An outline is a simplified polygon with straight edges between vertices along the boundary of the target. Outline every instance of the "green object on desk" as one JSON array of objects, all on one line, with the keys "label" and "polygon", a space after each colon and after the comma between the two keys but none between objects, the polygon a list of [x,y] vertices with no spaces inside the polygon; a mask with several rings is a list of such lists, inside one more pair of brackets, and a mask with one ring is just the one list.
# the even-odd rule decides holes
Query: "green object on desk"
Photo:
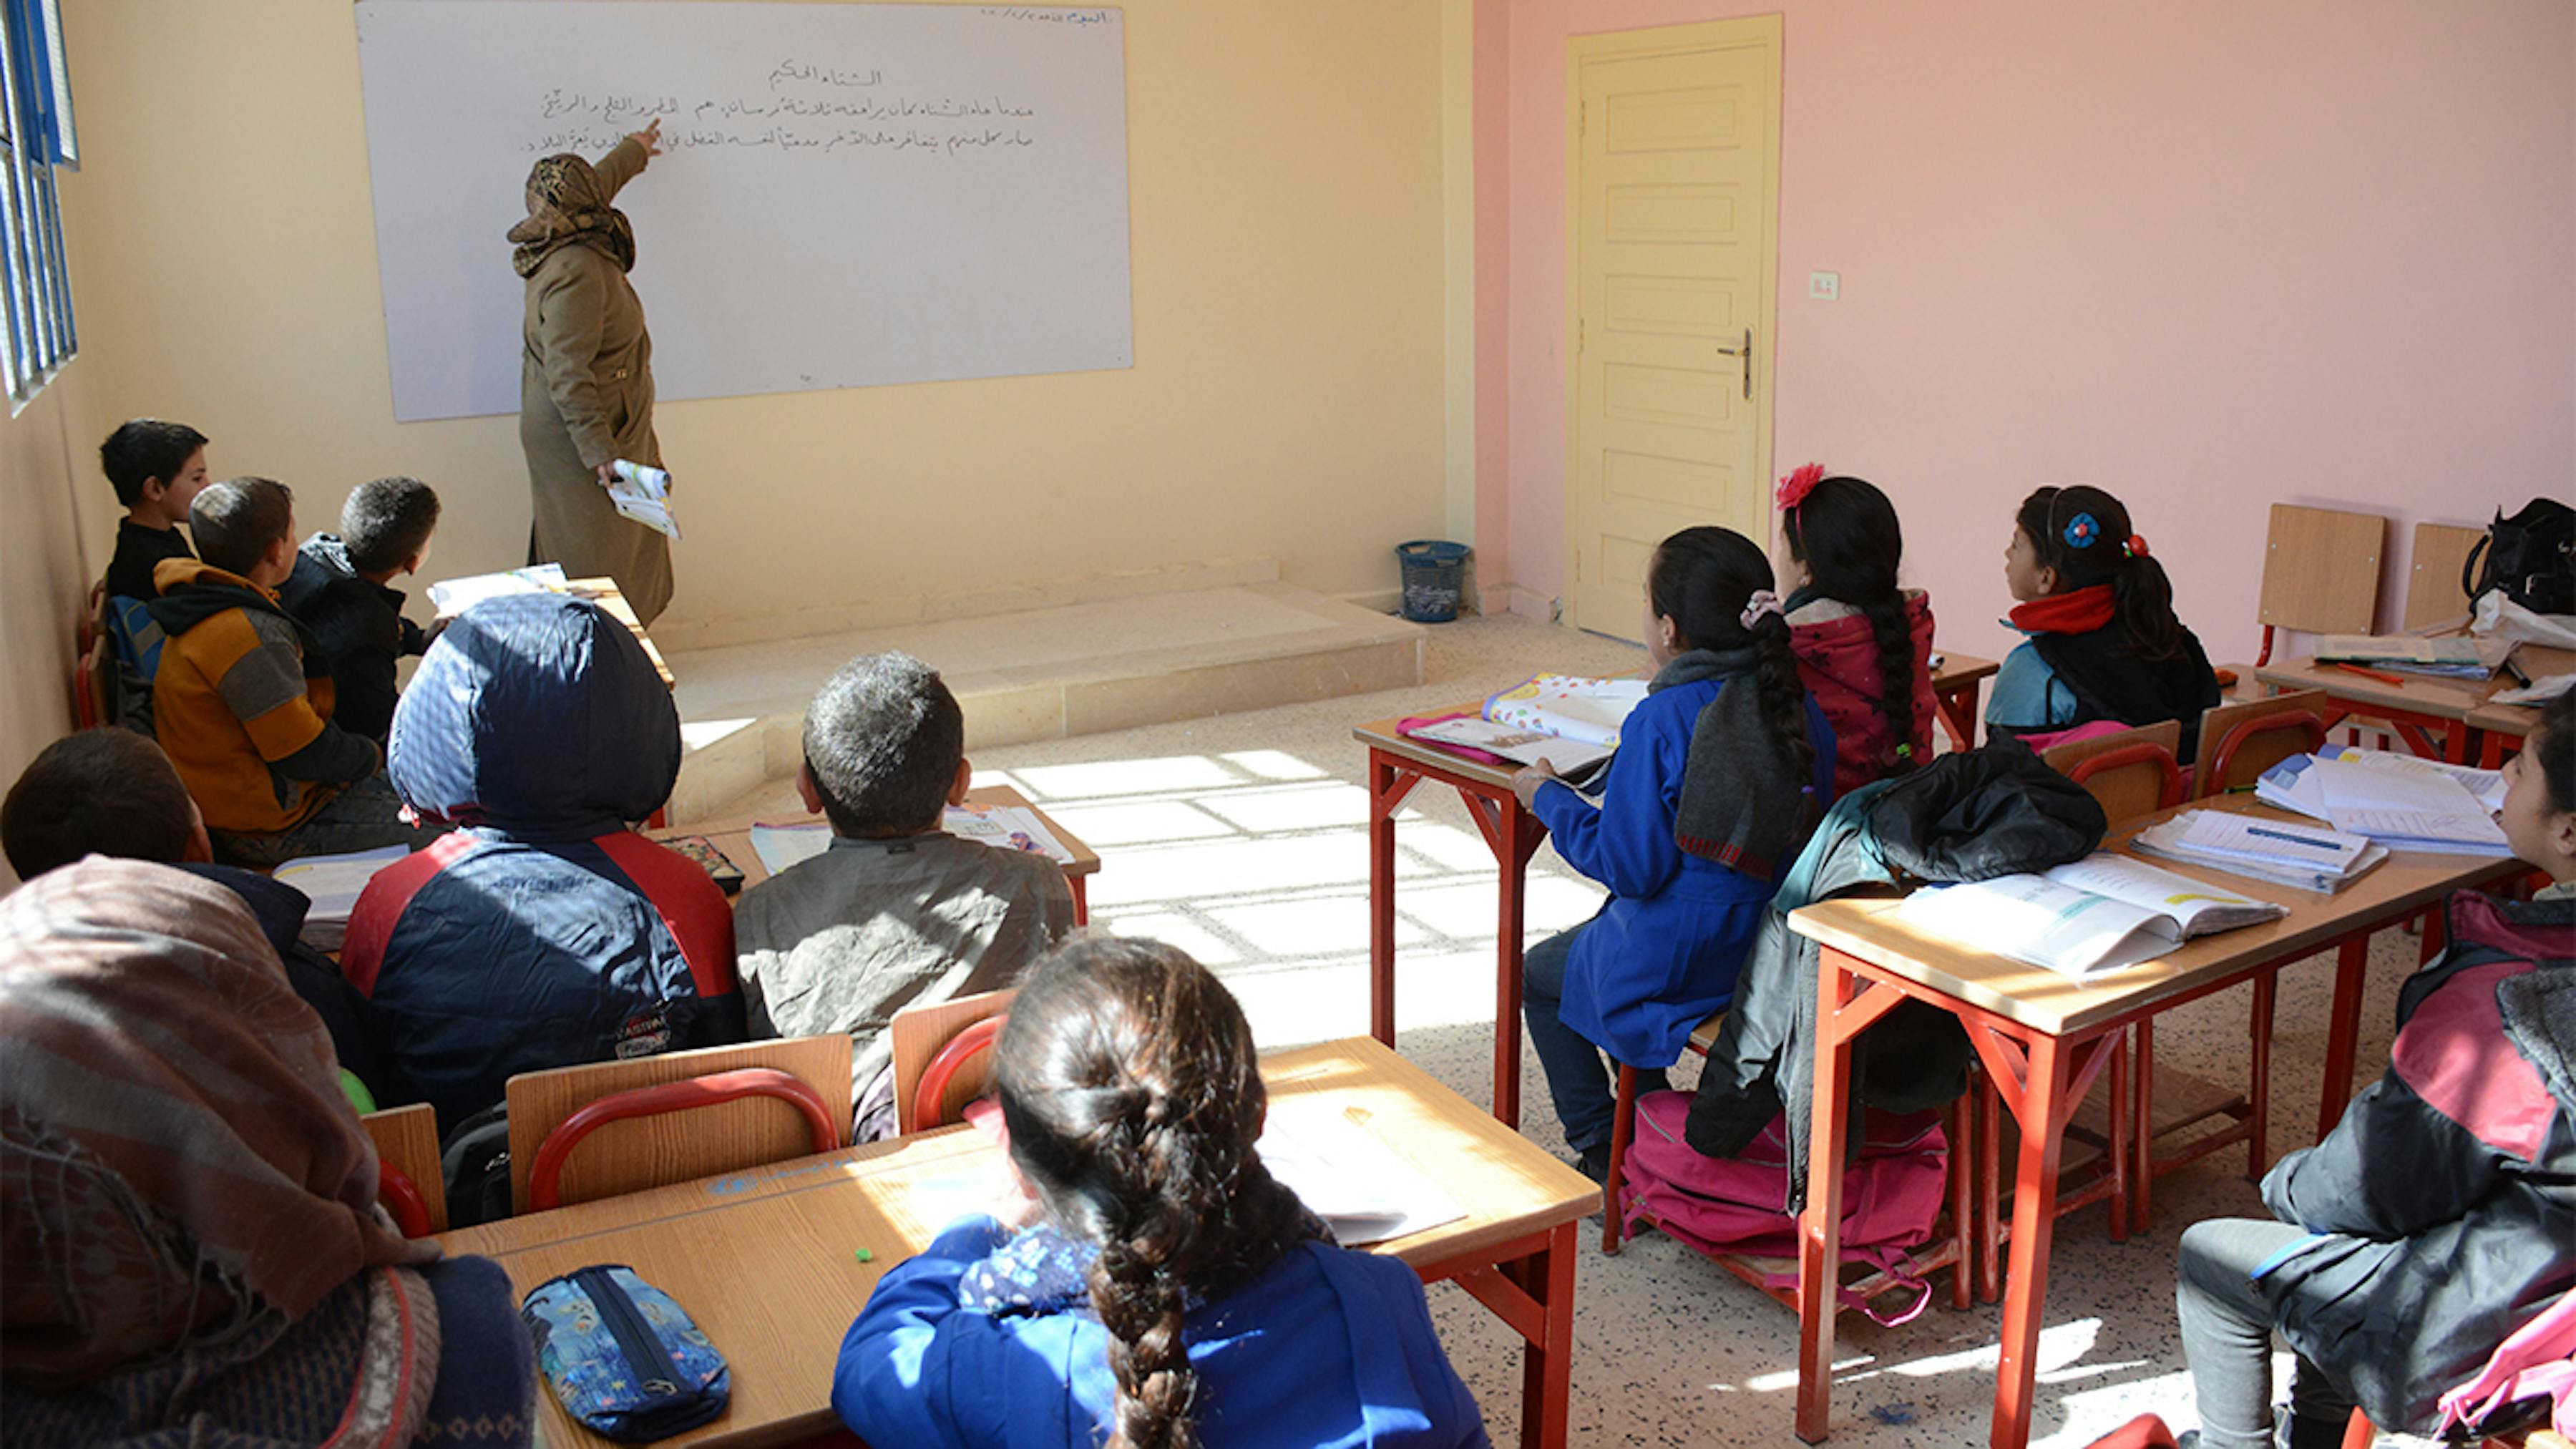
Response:
[{"label": "green object on desk", "polygon": [[340,1084],[353,1109],[361,1116],[377,1111],[378,1107],[370,1091],[362,1081],[346,1068],[340,1068],[339,1072]]},{"label": "green object on desk", "polygon": [[873,1261],[873,1255],[870,1249],[862,1247],[854,1250],[854,1260],[862,1265]]}]

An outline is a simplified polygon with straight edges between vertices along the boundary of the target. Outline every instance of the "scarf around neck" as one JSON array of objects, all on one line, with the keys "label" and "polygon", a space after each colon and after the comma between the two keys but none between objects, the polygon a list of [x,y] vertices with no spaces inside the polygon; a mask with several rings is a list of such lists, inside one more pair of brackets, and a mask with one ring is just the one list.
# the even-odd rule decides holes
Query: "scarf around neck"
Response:
[{"label": "scarf around neck", "polygon": [[1675,842],[1685,853],[1716,861],[1753,878],[1768,881],[1794,856],[1820,813],[1811,782],[1800,778],[1791,752],[1772,741],[1753,677],[1758,650],[1749,645],[1729,650],[1690,650],[1669,661],[1649,683],[1649,693],[1708,680],[1720,681],[1719,693],[1697,716],[1688,750],[1674,829]]},{"label": "scarf around neck", "polygon": [[2111,623],[2114,615],[2114,594],[2110,584],[2099,584],[2063,592],[2016,605],[2008,615],[2011,626],[2027,634],[2081,634],[2093,632]]},{"label": "scarf around neck", "polygon": [[550,254],[564,246],[577,245],[597,250],[615,262],[621,272],[630,271],[635,261],[635,238],[628,217],[610,205],[611,197],[590,162],[570,152],[542,157],[532,168],[524,190],[528,215],[505,235],[514,245],[513,270],[523,278],[533,275]]},{"label": "scarf around neck", "polygon": [[342,1093],[330,1038],[235,893],[173,867],[93,857],[33,880],[0,904],[0,1187],[11,1206],[0,1239],[0,1335],[13,1381],[44,1389],[77,1385],[180,1349],[219,1351],[272,1338],[366,1269],[435,1259],[435,1243],[407,1243],[377,1209],[377,1152]]}]

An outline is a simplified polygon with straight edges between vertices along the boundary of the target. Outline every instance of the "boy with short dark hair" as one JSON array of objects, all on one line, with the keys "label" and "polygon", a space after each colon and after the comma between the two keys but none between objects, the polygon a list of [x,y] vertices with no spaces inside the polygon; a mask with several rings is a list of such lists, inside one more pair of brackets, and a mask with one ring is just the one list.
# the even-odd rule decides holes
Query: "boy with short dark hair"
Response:
[{"label": "boy with short dark hair", "polygon": [[187,538],[175,526],[188,521],[194,497],[206,486],[208,475],[204,450],[208,440],[200,431],[184,424],[146,418],[127,421],[110,434],[100,447],[101,465],[126,511],[105,578],[109,596],[149,600],[155,596],[154,570],[161,560],[192,557]]},{"label": "boy with short dark hair", "polygon": [[1006,987],[1074,927],[1074,904],[1062,870],[1045,856],[998,848],[944,833],[943,808],[963,801],[973,773],[964,755],[962,712],[937,672],[908,654],[886,653],[856,659],[829,680],[807,711],[799,786],[809,810],[826,815],[835,836],[828,850],[742,893],[735,914],[740,966],[754,1037],[847,1032],[857,1041],[852,1081],[862,1103],[861,1138],[892,1133],[892,1096],[879,1081],[889,1069],[888,1023],[900,1007]]},{"label": "boy with short dark hair", "polygon": [[439,497],[426,483],[397,475],[373,480],[354,490],[342,508],[339,535],[320,531],[304,542],[279,593],[281,603],[312,630],[336,687],[335,723],[382,746],[387,739],[398,693],[396,678],[399,659],[425,651],[429,634],[401,613],[406,596],[389,585],[394,576],[416,572],[427,556],[440,514]]},{"label": "boy with short dark hair", "polygon": [[211,848],[201,816],[164,752],[152,740],[128,730],[101,727],[66,736],[39,753],[0,802],[0,850],[22,882],[93,853],[165,864],[211,861]]},{"label": "boy with short dark hair", "polygon": [[360,1029],[355,996],[331,962],[298,939],[311,903],[300,890],[251,871],[214,864],[203,818],[164,751],[150,739],[127,729],[97,728],[65,736],[38,754],[0,801],[0,850],[22,882],[94,854],[173,865],[224,885],[241,898],[278,954],[296,993],[322,1017],[342,1066],[372,1085],[378,1075],[371,1050]]},{"label": "boy with short dark hair", "polygon": [[278,604],[274,589],[289,576],[295,556],[292,492],[272,479],[240,478],[206,488],[191,507],[191,526],[203,559],[164,559],[154,574],[160,590],[150,612],[166,636],[155,684],[155,733],[206,819],[218,860],[264,870],[298,856],[427,843],[435,834],[402,823],[398,802],[381,777],[377,746],[334,725],[334,687],[309,632]]}]

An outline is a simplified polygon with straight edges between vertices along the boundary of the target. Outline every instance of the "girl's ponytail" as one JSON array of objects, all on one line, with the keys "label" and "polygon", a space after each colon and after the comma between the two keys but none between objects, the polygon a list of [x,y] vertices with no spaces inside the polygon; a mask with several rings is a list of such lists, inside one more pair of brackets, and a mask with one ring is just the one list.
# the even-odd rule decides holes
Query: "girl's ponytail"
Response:
[{"label": "girl's ponytail", "polygon": [[1755,677],[1762,714],[1773,744],[1795,767],[1794,778],[1804,783],[1814,777],[1816,751],[1807,729],[1806,692],[1791,643],[1791,632],[1784,616],[1775,609],[1756,617],[1747,631],[1756,652]]},{"label": "girl's ponytail", "polygon": [[1816,755],[1806,727],[1804,690],[1768,559],[1760,548],[1733,530],[1701,525],[1678,532],[1662,541],[1649,563],[1648,604],[1659,617],[1673,619],[1687,647],[1720,652],[1750,647],[1755,651],[1754,677],[1765,722],[1774,744],[1797,768],[1799,780],[1811,779]]},{"label": "girl's ponytail", "polygon": [[2035,489],[2017,511],[2016,524],[2031,541],[2039,562],[2055,570],[2067,589],[2109,584],[2112,588],[2115,625],[2132,656],[2153,660],[2171,659],[2183,653],[2184,629],[2174,610],[2171,583],[2161,564],[2150,556],[2146,540],[2134,532],[2130,514],[2118,500],[2099,488],[2080,485]]},{"label": "girl's ponytail", "polygon": [[1183,1338],[1188,1301],[1219,1297],[1270,1268],[1314,1231],[1298,1199],[1271,1177],[1254,1150],[1267,1102],[1250,1031],[1238,1003],[1213,975],[1183,952],[1156,942],[1091,936],[1066,946],[1025,978],[995,1050],[994,1080],[1016,1161],[1062,1228],[1100,1249],[1087,1282],[1090,1301],[1110,1339],[1108,1358],[1117,1386],[1115,1449],[1196,1449],[1194,1411],[1200,1387]]},{"label": "girl's ponytail", "polygon": [[1912,623],[1898,580],[1903,547],[1900,519],[1884,493],[1866,480],[1845,476],[1825,477],[1794,490],[1805,478],[1794,474],[1781,488],[1782,530],[1792,558],[1805,565],[1815,592],[1858,609],[1869,620],[1877,651],[1881,686],[1878,707],[1890,726],[1891,756],[1880,763],[1884,773],[1904,773],[1921,763],[1913,746],[1917,736],[1915,683],[1918,666]]}]

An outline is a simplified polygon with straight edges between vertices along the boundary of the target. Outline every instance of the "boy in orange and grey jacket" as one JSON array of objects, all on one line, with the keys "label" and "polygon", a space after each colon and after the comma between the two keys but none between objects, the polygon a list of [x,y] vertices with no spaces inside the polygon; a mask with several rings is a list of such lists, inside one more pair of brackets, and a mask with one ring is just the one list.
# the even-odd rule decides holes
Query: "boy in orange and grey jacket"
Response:
[{"label": "boy in orange and grey jacket", "polygon": [[274,589],[291,571],[295,554],[292,494],[275,481],[245,477],[204,489],[190,509],[200,558],[164,560],[156,569],[152,615],[166,636],[156,687],[156,734],[204,816],[216,855],[224,862],[263,870],[299,856],[425,843],[437,833],[406,825],[381,774],[382,757],[372,742],[333,725],[334,684],[308,630],[280,607]]}]

